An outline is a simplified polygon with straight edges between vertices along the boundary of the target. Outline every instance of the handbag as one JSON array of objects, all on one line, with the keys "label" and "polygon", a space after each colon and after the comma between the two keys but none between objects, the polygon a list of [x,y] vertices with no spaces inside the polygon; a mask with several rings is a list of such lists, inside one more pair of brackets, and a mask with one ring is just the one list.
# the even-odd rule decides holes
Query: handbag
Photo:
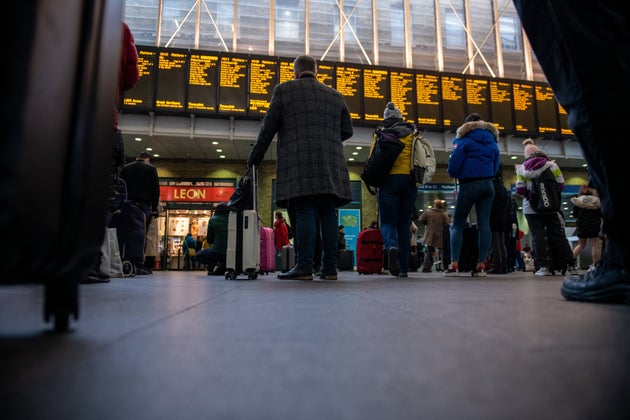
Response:
[{"label": "handbag", "polygon": [[396,133],[380,129],[374,132],[372,148],[369,156],[362,171],[361,178],[365,183],[369,191],[373,196],[377,193],[370,187],[379,187],[383,185],[397,158],[405,146],[399,139]]},{"label": "handbag", "polygon": [[100,271],[108,275],[113,278],[123,277],[123,267],[118,241],[117,232],[117,228],[106,228],[105,239],[101,247],[101,258]]},{"label": "handbag", "polygon": [[196,249],[194,248],[188,248],[188,255],[193,257],[196,256]]},{"label": "handbag", "polygon": [[239,181],[226,206],[231,210],[235,211],[254,210],[253,196],[254,194],[253,188],[254,189],[252,174],[252,168],[248,167],[246,171]]}]

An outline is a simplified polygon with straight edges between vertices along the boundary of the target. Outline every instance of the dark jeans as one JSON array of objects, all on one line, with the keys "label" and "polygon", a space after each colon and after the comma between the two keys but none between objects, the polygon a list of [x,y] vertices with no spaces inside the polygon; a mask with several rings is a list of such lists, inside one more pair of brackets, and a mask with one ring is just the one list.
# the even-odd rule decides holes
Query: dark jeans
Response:
[{"label": "dark jeans", "polygon": [[463,230],[473,206],[475,207],[478,232],[478,262],[485,262],[491,243],[491,231],[489,225],[489,221],[491,209],[494,197],[494,188],[492,180],[478,180],[460,184],[454,210],[452,223],[450,229],[450,239],[451,261],[459,261],[461,251],[463,243]]},{"label": "dark jeans", "polygon": [[[573,253],[565,233],[560,217],[558,213],[549,213],[547,214],[525,214],[526,219],[531,232],[532,242],[532,251],[536,265],[537,266],[552,268],[551,264],[556,263],[560,265],[575,265],[576,260],[573,257]],[[552,255],[558,260],[552,261]]]},{"label": "dark jeans", "polygon": [[408,174],[398,174],[396,175],[388,175],[387,180],[378,190],[377,198],[380,217],[380,226],[383,238],[385,251],[389,251],[390,248],[395,247],[400,250],[399,267],[401,272],[406,272],[409,270],[410,242],[410,225],[412,212],[414,208],[417,192],[417,187]]},{"label": "dark jeans", "polygon": [[334,198],[328,194],[299,197],[290,200],[289,206],[295,211],[295,223],[292,222],[295,233],[294,241],[296,264],[298,270],[306,272],[313,272],[317,238],[318,234],[317,229],[318,221],[320,227],[322,256],[321,260],[323,273],[336,273],[337,261],[337,243],[338,221]]},{"label": "dark jeans", "polygon": [[226,255],[218,253],[217,251],[211,248],[206,248],[197,252],[197,254],[195,258],[197,263],[206,264],[209,271],[211,271],[214,267],[218,265],[224,267],[226,263]]}]

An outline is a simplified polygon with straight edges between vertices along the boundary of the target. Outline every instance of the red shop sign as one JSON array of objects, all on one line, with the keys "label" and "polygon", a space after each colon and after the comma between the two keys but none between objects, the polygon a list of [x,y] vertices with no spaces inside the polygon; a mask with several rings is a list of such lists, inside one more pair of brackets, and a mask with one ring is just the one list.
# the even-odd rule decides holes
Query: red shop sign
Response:
[{"label": "red shop sign", "polygon": [[163,202],[169,202],[173,201],[178,202],[227,202],[234,191],[234,187],[216,187],[194,186],[160,186],[160,200]]}]

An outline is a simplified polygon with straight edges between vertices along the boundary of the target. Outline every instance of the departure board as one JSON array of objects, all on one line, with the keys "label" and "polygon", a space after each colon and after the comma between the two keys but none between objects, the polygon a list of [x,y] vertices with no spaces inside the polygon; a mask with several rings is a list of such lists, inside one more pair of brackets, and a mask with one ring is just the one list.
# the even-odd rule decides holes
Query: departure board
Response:
[{"label": "departure board", "polygon": [[466,108],[466,115],[473,113],[477,113],[486,121],[490,121],[489,102],[489,82],[487,78],[482,77],[465,76]]},{"label": "departure board", "polygon": [[279,82],[277,83],[282,83],[294,79],[294,70],[293,59],[283,58],[279,58]]},{"label": "departure board", "polygon": [[155,94],[156,69],[157,65],[157,48],[143,47],[137,47],[138,53],[138,57],[139,79],[135,85],[130,89],[124,92],[121,109],[125,111],[142,112],[149,112],[154,110]]},{"label": "departure board", "polygon": [[573,131],[569,128],[568,121],[568,114],[564,108],[558,103],[556,102],[557,103],[559,118],[559,123],[560,133],[563,135],[567,136],[572,136],[574,135]]},{"label": "departure board", "polygon": [[317,79],[324,84],[334,89],[335,89],[336,85],[335,80],[335,63],[331,62],[318,61],[317,65],[318,67],[317,75]]},{"label": "departure board", "polygon": [[213,54],[201,51],[197,51],[191,50],[189,56],[188,94],[187,99],[187,111],[192,114],[214,114],[217,110],[217,100],[218,88],[217,84],[218,76],[219,57],[218,53]]},{"label": "departure board", "polygon": [[535,97],[534,87],[533,83],[530,82],[512,81],[513,97],[513,103],[515,130],[517,134],[531,135],[536,134],[538,131],[536,120]]},{"label": "departure board", "polygon": [[155,105],[156,111],[181,112],[185,112],[188,77],[188,51],[180,49],[161,49],[158,54],[158,66]]},{"label": "departure board", "polygon": [[249,115],[264,115],[269,106],[273,90],[278,81],[278,75],[279,69],[277,60],[270,57],[251,56],[249,70],[249,102],[248,109]]},{"label": "departure board", "polygon": [[356,121],[362,121],[362,98],[363,90],[361,80],[362,75],[361,66],[345,65],[341,65],[336,66],[336,88],[344,97],[350,113],[351,118]]},{"label": "departure board", "polygon": [[390,69],[389,81],[390,83],[390,96],[391,100],[401,111],[406,121],[415,122],[417,117],[415,105],[415,98],[414,94],[415,90],[415,79],[413,71],[409,69]]},{"label": "departure board", "polygon": [[371,121],[380,122],[383,120],[383,114],[387,104],[390,100],[390,94],[389,90],[390,86],[389,71],[387,67],[369,66],[371,67],[363,67],[363,105],[364,109],[363,118],[365,122]]},{"label": "departure board", "polygon": [[[381,124],[387,102],[392,101],[401,111],[404,118],[423,130],[453,130],[460,126],[467,115],[474,112],[495,124],[503,135],[535,136],[539,135],[548,138],[563,138],[575,136],[568,126],[566,113],[558,103],[549,85],[545,83],[425,70],[353,64],[330,61],[318,61],[317,80],[343,94],[355,125],[375,127]],[[140,78],[134,87],[123,93],[121,108],[122,112],[145,113],[219,115],[258,119],[267,112],[275,85],[294,79],[293,58],[240,53],[212,52],[190,49],[163,48],[138,45]]]},{"label": "departure board", "polygon": [[457,128],[462,124],[465,117],[465,82],[464,75],[442,74],[441,79],[441,96],[443,112],[443,122],[445,128]]},{"label": "departure board", "polygon": [[248,76],[249,60],[248,55],[242,54],[236,54],[222,53],[220,57],[219,82],[219,91],[218,108],[219,112],[229,115],[245,115],[247,112],[248,84]]},{"label": "departure board", "polygon": [[559,130],[558,125],[558,110],[555,99],[554,93],[550,86],[538,83],[535,86],[536,111],[538,124],[538,132],[543,135],[548,134],[553,136],[558,134]]},{"label": "departure board", "polygon": [[434,129],[441,129],[443,126],[443,120],[441,107],[440,79],[439,73],[435,72],[417,72],[415,76],[416,94],[417,124],[419,128]]},{"label": "departure board", "polygon": [[490,97],[490,106],[492,122],[499,130],[503,134],[513,134],[515,130],[512,109],[512,89],[510,81],[495,79],[490,79],[489,83]]}]

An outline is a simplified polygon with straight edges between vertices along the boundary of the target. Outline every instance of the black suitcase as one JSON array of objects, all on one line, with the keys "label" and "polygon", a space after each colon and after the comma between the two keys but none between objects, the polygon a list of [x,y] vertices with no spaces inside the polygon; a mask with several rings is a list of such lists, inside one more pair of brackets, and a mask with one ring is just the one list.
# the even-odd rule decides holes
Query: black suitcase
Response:
[{"label": "black suitcase", "polygon": [[6,15],[10,17],[0,30],[4,39],[13,39],[5,48],[6,56],[12,58],[5,63],[6,80],[0,115],[4,134],[0,144],[1,167],[0,208],[0,229],[11,242],[10,246],[4,247],[3,262],[0,266],[0,283],[38,283],[44,285],[43,316],[46,322],[54,321],[54,329],[61,332],[68,329],[71,317],[79,319],[79,284],[98,260],[105,233],[108,190],[111,182],[112,126],[121,40],[122,3],[102,0],[80,1],[38,2],[11,2],[4,6]]},{"label": "black suitcase", "polygon": [[349,249],[343,249],[339,251],[337,266],[339,271],[354,271],[354,251]]},{"label": "black suitcase", "polygon": [[476,268],[478,260],[478,229],[476,225],[466,225],[462,232],[462,247],[458,263],[459,263],[459,272],[471,272]]}]

